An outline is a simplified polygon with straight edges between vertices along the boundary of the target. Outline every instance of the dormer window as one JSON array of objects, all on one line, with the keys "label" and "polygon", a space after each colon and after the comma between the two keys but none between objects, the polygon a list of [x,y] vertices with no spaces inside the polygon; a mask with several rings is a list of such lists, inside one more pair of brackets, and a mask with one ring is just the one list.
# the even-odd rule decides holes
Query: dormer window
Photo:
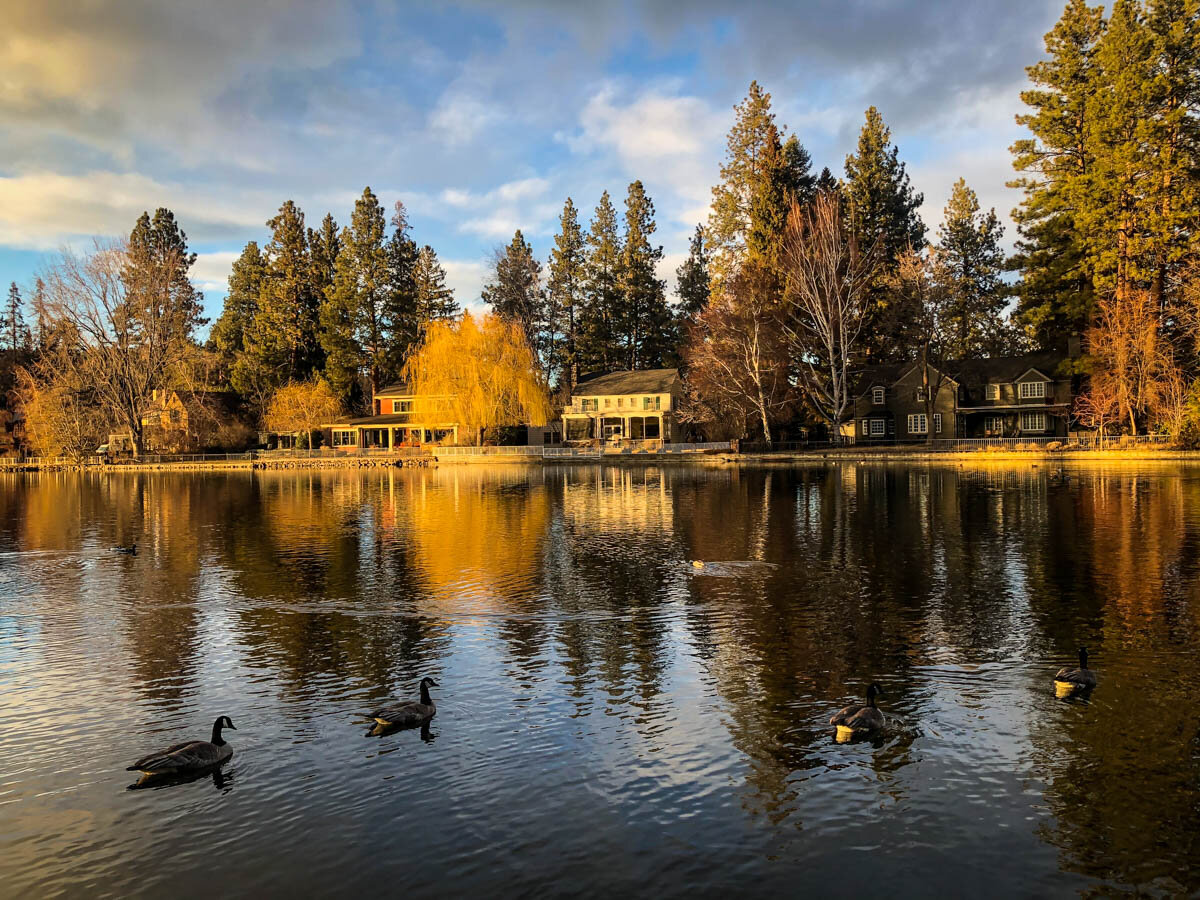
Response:
[{"label": "dormer window", "polygon": [[997,384],[987,384],[985,388],[985,399],[989,400],[998,400],[1000,396],[1000,386]]},{"label": "dormer window", "polygon": [[1033,381],[1029,382],[1021,382],[1018,387],[1020,399],[1025,399],[1044,398],[1046,383],[1041,381]]},{"label": "dormer window", "polygon": [[915,398],[917,402],[923,402],[926,398],[926,390],[923,386],[917,388],[915,392]]},{"label": "dormer window", "polygon": [[885,389],[882,387],[875,387],[872,391],[872,400],[875,405],[883,405],[885,401]]}]

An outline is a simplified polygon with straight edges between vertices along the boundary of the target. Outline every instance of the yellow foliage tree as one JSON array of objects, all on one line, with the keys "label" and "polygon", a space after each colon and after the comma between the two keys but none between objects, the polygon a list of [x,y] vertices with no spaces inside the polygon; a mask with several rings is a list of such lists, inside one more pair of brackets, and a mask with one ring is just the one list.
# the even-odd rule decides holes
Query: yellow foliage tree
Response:
[{"label": "yellow foliage tree", "polygon": [[310,437],[322,424],[330,422],[342,415],[343,410],[340,401],[328,383],[318,377],[307,381],[290,382],[277,389],[268,402],[263,422],[269,430],[286,433],[304,433]]},{"label": "yellow foliage tree", "polygon": [[94,404],[89,402],[62,377],[41,379],[29,372],[22,370],[18,373],[20,394],[25,414],[26,439],[33,452],[41,456],[79,458],[93,452],[103,438],[105,425]]},{"label": "yellow foliage tree", "polygon": [[518,324],[495,315],[487,315],[477,318],[467,312],[458,320],[436,321],[429,324],[421,346],[405,365],[404,376],[425,407],[456,421],[462,431],[475,434],[481,444],[484,429],[516,424],[545,425],[551,414],[547,387],[534,354]]}]

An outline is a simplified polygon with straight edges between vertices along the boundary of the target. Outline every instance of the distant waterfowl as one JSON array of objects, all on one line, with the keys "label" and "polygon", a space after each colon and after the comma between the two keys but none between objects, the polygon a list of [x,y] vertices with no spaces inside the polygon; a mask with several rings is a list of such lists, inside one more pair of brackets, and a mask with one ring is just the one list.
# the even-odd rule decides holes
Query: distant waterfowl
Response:
[{"label": "distant waterfowl", "polygon": [[135,543],[130,545],[120,545],[112,547],[110,551],[131,555],[137,555],[137,544]]},{"label": "distant waterfowl", "polygon": [[182,776],[205,771],[221,764],[232,756],[232,748],[222,737],[223,728],[237,730],[228,716],[220,716],[215,720],[210,741],[193,740],[173,745],[165,749],[143,757],[127,768],[127,771],[140,771],[144,778]]},{"label": "distant waterfowl", "polygon": [[1089,690],[1097,685],[1097,679],[1095,673],[1088,668],[1088,650],[1082,646],[1079,650],[1079,667],[1074,669],[1061,668],[1054,677],[1056,692],[1060,697],[1079,691]]},{"label": "distant waterfowl", "polygon": [[884,727],[885,721],[883,715],[875,704],[875,697],[883,693],[877,683],[872,683],[867,690],[867,701],[865,705],[852,705],[844,708],[830,718],[830,724],[837,727],[837,740],[846,741],[856,737],[867,736],[881,731]]},{"label": "distant waterfowl", "polygon": [[384,729],[396,730],[421,726],[426,724],[436,715],[436,706],[429,693],[429,686],[440,686],[431,677],[424,677],[420,683],[420,701],[411,701],[384,707],[366,715]]}]

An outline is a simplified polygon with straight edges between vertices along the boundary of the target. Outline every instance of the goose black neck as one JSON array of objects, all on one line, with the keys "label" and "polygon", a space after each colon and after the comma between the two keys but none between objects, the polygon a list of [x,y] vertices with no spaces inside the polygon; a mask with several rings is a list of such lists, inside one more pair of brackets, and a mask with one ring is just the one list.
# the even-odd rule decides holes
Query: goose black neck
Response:
[{"label": "goose black neck", "polygon": [[1085,648],[1081,648],[1079,652],[1079,661],[1081,669],[1088,669],[1088,653]]},{"label": "goose black neck", "polygon": [[423,681],[420,685],[420,702],[424,705],[429,705],[431,702],[428,685]]},{"label": "goose black neck", "polygon": [[222,736],[223,718],[218,718],[213,724],[211,743],[216,746],[223,746],[225,743]]}]

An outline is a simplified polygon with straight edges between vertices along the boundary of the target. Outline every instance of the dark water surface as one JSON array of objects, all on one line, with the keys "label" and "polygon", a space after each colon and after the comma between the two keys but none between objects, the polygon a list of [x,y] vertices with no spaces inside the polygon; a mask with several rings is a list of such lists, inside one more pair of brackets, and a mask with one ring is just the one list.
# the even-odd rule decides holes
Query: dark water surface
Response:
[{"label": "dark water surface", "polygon": [[[798,894],[1052,896],[1129,891],[1174,895],[1200,892],[1200,468],[1078,468],[1064,481],[1055,468],[845,465],[789,469],[444,467],[436,470],[204,476],[0,476],[0,895],[23,896],[268,897],[400,892],[417,896]],[[221,778],[134,792],[124,767],[144,752],[185,737],[206,738],[216,715],[232,717],[235,754]],[[370,739],[355,714],[391,697],[412,698],[423,674],[440,681],[433,729]],[[876,679],[896,725],[883,741],[838,745],[826,721]],[[1102,682],[1090,700],[1055,700],[1050,676],[1085,643]],[[136,541],[137,557],[107,550]]]}]

